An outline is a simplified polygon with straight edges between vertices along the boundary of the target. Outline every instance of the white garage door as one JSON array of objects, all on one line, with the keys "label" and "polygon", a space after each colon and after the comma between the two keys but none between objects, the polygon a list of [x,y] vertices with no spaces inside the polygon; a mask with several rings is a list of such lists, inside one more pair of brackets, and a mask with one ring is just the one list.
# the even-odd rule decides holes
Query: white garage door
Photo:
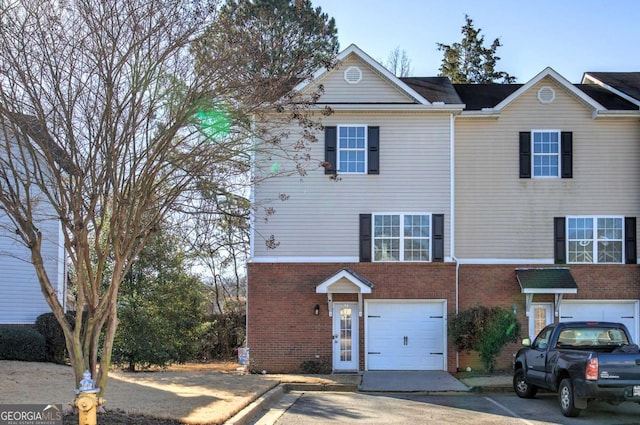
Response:
[{"label": "white garage door", "polygon": [[625,324],[629,330],[635,343],[638,341],[638,318],[637,311],[638,307],[637,302],[617,302],[577,301],[565,301],[560,304],[560,321],[564,322],[569,321],[600,321],[619,322]]},{"label": "white garage door", "polygon": [[367,370],[446,370],[446,334],[445,329],[446,303],[442,301],[412,301],[383,302],[369,301],[365,307],[366,319],[366,354]]}]

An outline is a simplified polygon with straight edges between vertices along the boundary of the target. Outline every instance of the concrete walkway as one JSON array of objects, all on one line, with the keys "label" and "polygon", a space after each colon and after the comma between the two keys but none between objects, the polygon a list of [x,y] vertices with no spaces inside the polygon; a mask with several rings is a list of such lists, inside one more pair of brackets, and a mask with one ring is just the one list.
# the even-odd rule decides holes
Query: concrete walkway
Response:
[{"label": "concrete walkway", "polygon": [[471,388],[464,384],[445,371],[368,371],[363,373],[361,383],[358,390],[364,392],[430,392],[469,391]]}]

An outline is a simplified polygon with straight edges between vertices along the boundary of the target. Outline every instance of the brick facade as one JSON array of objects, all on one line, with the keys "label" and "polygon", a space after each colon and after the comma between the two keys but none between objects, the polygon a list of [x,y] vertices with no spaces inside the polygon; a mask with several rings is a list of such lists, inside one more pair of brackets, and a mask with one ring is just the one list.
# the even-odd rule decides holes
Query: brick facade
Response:
[{"label": "brick facade", "polygon": [[[527,337],[528,321],[525,310],[525,296],[521,291],[515,275],[515,268],[534,267],[542,267],[538,265],[464,265],[459,267],[459,309],[464,310],[478,305],[497,306],[509,309],[515,304],[522,329],[523,337]],[[563,300],[631,300],[640,299],[640,265],[562,265],[562,267],[569,267],[578,287],[577,294],[564,294]],[[508,369],[512,367],[513,356],[521,344],[517,343],[506,346],[499,358],[497,364],[497,369]],[[477,369],[483,367],[476,353],[460,353],[460,368],[464,370],[467,366]],[[554,302],[554,294],[536,294],[532,302]]]},{"label": "brick facade", "polygon": [[[320,361],[330,368],[332,361],[332,318],[328,316],[327,295],[315,293],[316,286],[346,266],[376,285],[371,294],[364,294],[362,299],[443,299],[447,301],[448,314],[454,313],[456,306],[456,266],[452,263],[363,263],[343,264],[321,263],[251,263],[248,268],[249,286],[247,345],[250,349],[252,371],[266,370],[271,373],[302,372],[302,363],[306,361]],[[525,314],[525,300],[515,276],[515,269],[524,265],[464,265],[459,266],[459,309],[463,310],[477,305],[496,306],[511,309],[515,304],[523,333],[527,337],[528,319]],[[640,299],[640,265],[571,265],[571,272],[578,286],[578,294],[565,295],[563,299],[605,300],[626,299]],[[469,366],[475,369],[482,368],[476,353],[458,353],[448,341],[448,369],[451,373]],[[512,343],[504,349],[497,362],[497,369],[509,369],[515,352],[521,345]],[[360,370],[364,370],[364,322],[364,316],[359,319]],[[357,294],[333,294],[334,301],[357,301]],[[553,294],[535,294],[533,302],[554,302]],[[313,310],[316,304],[320,306],[320,313],[317,317]]]},{"label": "brick facade", "polygon": [[[301,364],[306,361],[321,361],[331,366],[332,361],[332,319],[327,313],[327,294],[315,294],[316,286],[341,269],[347,267],[374,284],[373,293],[363,295],[363,299],[443,299],[447,301],[448,314],[455,313],[455,263],[364,263],[342,264],[312,263],[251,263],[248,268],[248,318],[247,345],[250,349],[252,370],[266,370],[271,373],[301,372]],[[359,319],[360,351],[360,370],[364,370],[364,316]],[[448,343],[448,362],[450,370],[455,371],[455,349]],[[334,301],[357,301],[357,294],[334,294]],[[320,315],[315,317],[314,308],[317,303],[320,307]]]}]

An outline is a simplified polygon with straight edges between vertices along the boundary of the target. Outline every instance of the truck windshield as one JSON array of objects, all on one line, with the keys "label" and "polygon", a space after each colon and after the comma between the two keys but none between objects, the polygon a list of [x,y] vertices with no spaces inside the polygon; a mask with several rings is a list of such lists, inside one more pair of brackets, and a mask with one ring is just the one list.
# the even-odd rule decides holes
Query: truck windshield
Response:
[{"label": "truck windshield", "polygon": [[605,345],[608,346],[621,346],[629,343],[625,333],[621,328],[589,327],[581,328],[567,328],[562,330],[558,338],[558,347],[597,346]]}]

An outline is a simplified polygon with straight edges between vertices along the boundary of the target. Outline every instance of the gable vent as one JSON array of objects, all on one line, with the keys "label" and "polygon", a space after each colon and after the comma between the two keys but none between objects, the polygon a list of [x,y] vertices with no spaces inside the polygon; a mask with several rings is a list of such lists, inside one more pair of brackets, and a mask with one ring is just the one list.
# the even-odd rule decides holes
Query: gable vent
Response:
[{"label": "gable vent", "polygon": [[545,86],[539,89],[537,94],[538,96],[538,100],[542,103],[551,103],[554,101],[555,97],[555,92],[551,87]]},{"label": "gable vent", "polygon": [[352,84],[356,84],[360,82],[362,78],[362,72],[359,67],[353,66],[349,66],[344,72],[344,78],[347,83]]}]

